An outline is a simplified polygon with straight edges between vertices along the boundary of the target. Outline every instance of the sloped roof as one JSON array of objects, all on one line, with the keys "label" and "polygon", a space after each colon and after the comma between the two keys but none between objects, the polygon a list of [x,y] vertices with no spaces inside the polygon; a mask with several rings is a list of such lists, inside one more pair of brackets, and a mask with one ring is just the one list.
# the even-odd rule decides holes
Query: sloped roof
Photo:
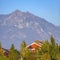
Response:
[{"label": "sloped roof", "polygon": [[42,46],[42,42],[41,41],[36,40],[31,44],[26,47],[28,48],[32,48],[30,49],[40,47]]}]

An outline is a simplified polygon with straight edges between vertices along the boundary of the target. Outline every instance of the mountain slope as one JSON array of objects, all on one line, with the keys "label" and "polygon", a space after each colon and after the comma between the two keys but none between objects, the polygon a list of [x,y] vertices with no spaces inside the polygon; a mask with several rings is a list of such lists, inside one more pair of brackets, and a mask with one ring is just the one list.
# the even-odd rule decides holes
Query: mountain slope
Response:
[{"label": "mountain slope", "polygon": [[10,47],[11,44],[14,43],[17,49],[19,47],[21,42],[24,40],[26,40],[28,44],[29,43],[30,43],[37,39],[38,40],[44,40],[49,39],[52,34],[55,38],[56,40],[56,41],[60,43],[59,38],[60,40],[60,32],[56,26],[48,22],[44,19],[34,15],[28,12],[22,12],[18,10],[15,11],[7,15],[0,15],[0,41],[3,43],[3,47],[7,48]]}]

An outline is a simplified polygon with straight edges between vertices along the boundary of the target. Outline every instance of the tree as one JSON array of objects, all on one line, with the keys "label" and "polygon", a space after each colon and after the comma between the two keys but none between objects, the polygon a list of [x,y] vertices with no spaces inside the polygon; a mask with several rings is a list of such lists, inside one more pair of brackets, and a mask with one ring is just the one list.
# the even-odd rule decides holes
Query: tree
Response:
[{"label": "tree", "polygon": [[14,50],[15,48],[13,43],[10,49],[10,50]]},{"label": "tree", "polygon": [[49,48],[50,50],[49,46],[50,48],[50,44],[47,39],[43,44],[41,49],[43,53],[49,53]]},{"label": "tree", "polygon": [[20,52],[21,58],[21,59],[26,60],[33,60],[31,59],[32,57],[31,51],[27,48],[27,45],[25,41],[24,40],[21,44]]},{"label": "tree", "polygon": [[60,44],[59,46],[59,54],[60,52]]},{"label": "tree", "polygon": [[0,55],[2,55],[3,54],[2,49],[2,45],[0,41]]},{"label": "tree", "polygon": [[51,35],[50,40],[52,47],[55,47],[56,43],[54,37],[52,36]]},{"label": "tree", "polygon": [[45,53],[41,55],[41,59],[39,60],[51,60],[50,55],[47,53]]},{"label": "tree", "polygon": [[4,55],[1,42],[0,43],[0,60],[7,60],[9,59],[5,56]]},{"label": "tree", "polygon": [[50,41],[51,41],[50,48],[50,54],[51,60],[56,60],[57,58],[58,51],[58,47],[53,36],[51,36]]},{"label": "tree", "polygon": [[17,60],[19,57],[19,53],[15,48],[13,43],[12,45],[9,52],[9,60]]},{"label": "tree", "polygon": [[26,42],[24,40],[21,44],[20,49],[21,59],[26,60],[26,55],[25,57],[26,49]]},{"label": "tree", "polygon": [[8,60],[8,58],[6,56],[0,55],[0,60]]}]

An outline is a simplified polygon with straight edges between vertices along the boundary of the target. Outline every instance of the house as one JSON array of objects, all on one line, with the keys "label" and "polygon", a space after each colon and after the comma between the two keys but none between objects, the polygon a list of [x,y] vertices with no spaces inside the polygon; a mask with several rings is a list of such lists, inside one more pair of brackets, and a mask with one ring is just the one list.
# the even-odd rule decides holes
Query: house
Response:
[{"label": "house", "polygon": [[9,51],[6,49],[2,48],[2,55],[6,56],[7,58],[8,56]]},{"label": "house", "polygon": [[41,48],[43,44],[43,43],[44,42],[36,40],[31,44],[26,47],[33,52],[36,50],[34,49]]}]

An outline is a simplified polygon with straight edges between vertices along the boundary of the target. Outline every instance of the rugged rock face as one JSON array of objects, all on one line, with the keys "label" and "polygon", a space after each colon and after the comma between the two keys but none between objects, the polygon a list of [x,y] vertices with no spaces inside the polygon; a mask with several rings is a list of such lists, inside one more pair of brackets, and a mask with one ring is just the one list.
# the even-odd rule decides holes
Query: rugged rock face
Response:
[{"label": "rugged rock face", "polygon": [[56,40],[56,42],[60,43],[60,39],[59,41],[60,37],[60,29],[56,26],[48,22],[44,19],[34,15],[28,12],[22,12],[18,10],[15,11],[7,15],[0,15],[0,40],[2,43],[4,48],[5,46],[6,48],[10,47],[11,44],[14,43],[16,48],[18,48],[19,45],[20,47],[20,43],[24,40],[26,40],[27,43],[30,43],[34,41],[35,40],[44,40],[49,39],[52,34],[55,38]]}]

